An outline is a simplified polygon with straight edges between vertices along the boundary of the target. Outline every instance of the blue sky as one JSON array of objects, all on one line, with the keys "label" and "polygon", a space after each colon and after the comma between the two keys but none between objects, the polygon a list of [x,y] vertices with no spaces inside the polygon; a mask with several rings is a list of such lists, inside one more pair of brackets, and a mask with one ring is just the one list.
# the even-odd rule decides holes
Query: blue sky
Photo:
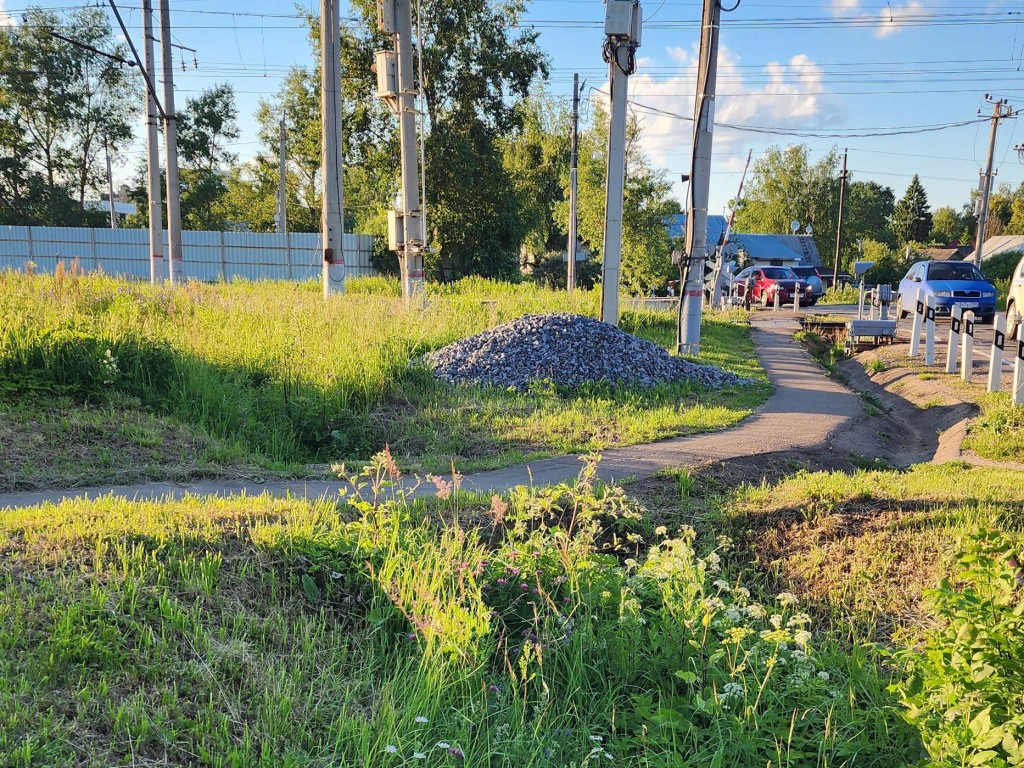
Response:
[{"label": "blue sky", "polygon": [[[755,160],[768,146],[807,143],[815,160],[834,146],[848,149],[852,178],[886,183],[901,196],[914,172],[921,176],[933,208],[967,202],[985,159],[989,130],[987,121],[931,133],[870,137],[849,136],[899,126],[920,126],[975,120],[979,109],[990,114],[985,93],[1008,98],[1012,107],[1024,107],[1024,2],[885,0],[743,0],[736,11],[723,15],[717,120],[730,124],[842,134],[838,137],[797,138],[725,129],[716,130],[710,211],[721,212],[736,190],[746,152],[753,149]],[[175,40],[197,50],[198,70],[186,53],[186,70],[176,69],[179,104],[203,88],[227,80],[237,87],[242,135],[234,149],[244,158],[256,151],[254,112],[260,95],[273,95],[287,67],[312,61],[304,31],[287,0],[171,0]],[[643,144],[655,164],[676,178],[688,166],[691,124],[652,111],[691,115],[700,0],[650,0],[644,3],[645,25],[637,75],[632,78],[631,95],[644,127]],[[527,19],[541,31],[540,43],[551,59],[550,93],[568,100],[575,70],[584,78],[593,99],[608,79],[600,55],[604,9],[602,0],[533,0]],[[1017,186],[1024,180],[1024,167],[1011,147],[1024,141],[1023,117],[1001,123],[996,152],[997,180]],[[129,27],[137,36],[140,0],[119,2]],[[139,156],[137,148],[121,157],[120,176],[131,174]],[[17,20],[26,0],[0,0],[0,8]],[[39,5],[56,9],[79,6],[83,0],[40,0]],[[301,5],[318,9],[319,3],[306,0]]]}]

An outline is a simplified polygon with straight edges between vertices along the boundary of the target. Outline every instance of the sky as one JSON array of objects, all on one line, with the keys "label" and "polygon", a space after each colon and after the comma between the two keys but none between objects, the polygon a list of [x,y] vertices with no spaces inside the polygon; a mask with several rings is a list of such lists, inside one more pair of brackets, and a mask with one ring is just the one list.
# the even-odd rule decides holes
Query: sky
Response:
[{"label": "sky", "polygon": [[[722,17],[716,122],[744,128],[717,127],[714,137],[710,213],[724,212],[736,192],[748,150],[756,161],[769,147],[805,143],[815,161],[834,147],[849,152],[850,179],[875,181],[893,188],[899,199],[915,173],[920,175],[933,209],[967,203],[987,155],[992,107],[986,96],[1009,99],[1009,106],[1024,109],[1024,3],[1001,0],[741,0],[737,8]],[[254,113],[261,97],[272,97],[289,66],[310,66],[313,57],[294,3],[287,0],[171,0],[173,40],[197,51],[176,53],[177,105],[207,87],[227,80],[236,87],[241,135],[232,149],[244,159],[258,151]],[[655,165],[676,181],[689,163],[691,123],[676,116],[692,116],[701,0],[647,0],[642,7],[645,19],[637,72],[630,80],[631,109],[643,125],[642,145]],[[607,89],[607,69],[601,58],[604,11],[603,0],[532,0],[524,23],[540,31],[539,41],[550,62],[549,94],[570,101],[574,71],[585,80],[588,99],[603,99]],[[1017,186],[1024,181],[1024,167],[1013,147],[1024,142],[1023,116],[1000,122],[995,152],[996,182]],[[22,11],[31,4],[57,10],[80,7],[85,0],[0,0],[0,24],[18,23]],[[120,0],[117,5],[138,44],[140,0]],[[118,177],[128,179],[141,158],[141,143],[117,157]],[[942,130],[920,132],[920,127],[967,123]],[[317,0],[300,0],[299,5],[318,12]],[[896,135],[865,136],[894,130],[910,131]],[[674,192],[683,200],[683,187],[677,180]],[[779,135],[779,130],[807,135]],[[737,0],[722,0],[728,9]],[[351,15],[343,2],[342,16]]]}]

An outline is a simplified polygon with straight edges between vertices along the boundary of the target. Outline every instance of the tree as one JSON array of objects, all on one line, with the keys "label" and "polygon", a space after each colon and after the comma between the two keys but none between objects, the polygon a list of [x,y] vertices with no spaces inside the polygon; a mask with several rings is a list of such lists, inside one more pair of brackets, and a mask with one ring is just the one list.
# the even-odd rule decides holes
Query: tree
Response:
[{"label": "tree", "polygon": [[911,242],[923,243],[928,242],[932,224],[932,215],[930,211],[926,193],[918,177],[915,173],[902,199],[896,204],[891,219],[891,227],[898,246],[902,247]]},{"label": "tree", "polygon": [[[537,31],[516,31],[526,7],[521,0],[422,1],[424,89],[427,97],[426,157],[428,234],[440,256],[430,261],[434,276],[456,277],[475,271],[493,275],[506,274],[518,266],[518,249],[527,230],[515,185],[503,162],[502,141],[516,134],[523,122],[520,105],[537,79],[547,76],[547,60],[537,45]],[[382,235],[387,209],[393,206],[399,178],[397,125],[393,116],[376,97],[376,79],[371,69],[374,50],[392,48],[392,39],[377,30],[377,4],[372,0],[356,0],[352,6],[361,22],[343,31],[341,48],[343,148],[347,226]],[[295,69],[274,101],[264,103],[258,116],[267,157],[277,154],[277,123],[284,109],[289,125],[289,165],[297,170],[300,194],[309,208],[320,208],[317,174],[320,154],[318,77],[315,69]],[[314,16],[307,17],[314,54],[319,57],[319,22]]]},{"label": "tree", "polygon": [[59,29],[62,36],[124,58],[127,49],[118,42],[102,9],[85,6],[63,17],[37,8],[26,11],[26,23],[0,28],[0,124],[0,156],[17,159],[0,167],[5,177],[0,183],[10,200],[2,201],[27,215],[55,216],[44,223],[57,224],[81,223],[83,216],[61,201],[65,195],[77,200],[79,210],[88,193],[105,187],[105,150],[115,153],[131,139],[140,89],[128,70],[115,61],[53,36],[50,32]]},{"label": "tree", "polygon": [[798,221],[802,226],[811,225],[818,252],[827,260],[827,255],[834,252],[837,228],[839,185],[838,172],[839,156],[835,148],[813,165],[809,159],[810,150],[805,144],[784,148],[772,147],[754,164],[750,183],[737,207],[735,227],[738,232],[789,234],[791,221]]},{"label": "tree", "polygon": [[948,205],[935,210],[932,220],[931,241],[939,245],[947,245],[955,243],[968,244],[973,240],[971,233],[975,224],[972,213],[963,211],[959,212]]}]

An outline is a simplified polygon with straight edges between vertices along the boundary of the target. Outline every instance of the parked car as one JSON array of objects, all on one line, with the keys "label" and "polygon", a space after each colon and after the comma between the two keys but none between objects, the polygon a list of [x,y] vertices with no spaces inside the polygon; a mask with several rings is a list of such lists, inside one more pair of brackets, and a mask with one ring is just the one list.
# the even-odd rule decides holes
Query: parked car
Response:
[{"label": "parked car", "polygon": [[824,293],[824,285],[820,274],[817,268],[812,266],[797,266],[790,269],[801,279],[807,282],[811,287],[813,294],[813,300],[810,302],[813,306]]},{"label": "parked car", "polygon": [[1016,267],[1011,279],[1006,312],[1006,332],[1007,338],[1013,339],[1021,337],[1020,330],[1024,321],[1024,280],[1024,259],[1023,257]]},{"label": "parked car", "polygon": [[809,306],[814,302],[813,290],[809,284],[798,277],[789,267],[748,267],[736,275],[733,279],[734,294],[744,299],[745,304],[760,302],[764,307],[774,303],[777,294],[780,304],[793,303],[795,290],[801,293],[801,304]]},{"label": "parked car", "polygon": [[994,285],[988,281],[974,263],[954,261],[922,261],[914,264],[900,282],[897,297],[897,316],[903,319],[915,308],[914,301],[918,291],[922,291],[922,296],[933,295],[937,315],[950,315],[953,306],[959,305],[963,310],[971,310],[982,324],[991,322],[996,310],[996,291]]}]

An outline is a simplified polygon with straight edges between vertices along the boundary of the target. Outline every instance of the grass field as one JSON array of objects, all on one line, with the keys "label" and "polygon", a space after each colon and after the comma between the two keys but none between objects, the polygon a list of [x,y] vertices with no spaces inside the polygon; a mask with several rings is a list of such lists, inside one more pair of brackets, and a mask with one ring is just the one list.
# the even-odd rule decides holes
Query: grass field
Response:
[{"label": "grass field", "polygon": [[[437,471],[454,463],[464,471],[513,463],[541,455],[580,452],[730,426],[751,412],[770,392],[742,313],[706,322],[702,358],[762,381],[754,386],[710,392],[683,384],[644,391],[599,387],[569,393],[541,385],[527,394],[440,384],[416,361],[426,352],[524,313],[564,311],[594,315],[598,296],[476,281],[431,288],[426,306],[406,309],[396,297],[397,283],[381,279],[352,282],[347,297],[324,304],[317,284],[192,284],[175,291],[137,283],[62,272],[50,277],[0,273],[0,437],[0,490],[232,473],[317,473],[332,462],[365,460],[388,443],[402,466]],[[627,312],[622,328],[668,346],[673,340],[671,316]]]},{"label": "grass field", "polygon": [[[406,503],[386,487],[395,464],[385,455],[364,478],[359,498],[315,503],[257,498],[136,504],[110,499],[21,510],[0,515],[0,764],[16,766],[111,765],[295,766],[355,765],[582,766],[588,765],[777,767],[960,765],[948,756],[924,763],[924,746],[941,751],[932,729],[908,710],[916,644],[939,624],[925,591],[955,570],[955,556],[977,528],[1000,531],[1020,542],[1023,474],[950,464],[902,472],[800,473],[774,484],[734,488],[691,471],[669,472],[624,491],[591,481],[488,500],[439,485],[436,498]],[[978,757],[963,736],[964,765],[1013,765]],[[640,506],[632,492],[661,504]]]}]

